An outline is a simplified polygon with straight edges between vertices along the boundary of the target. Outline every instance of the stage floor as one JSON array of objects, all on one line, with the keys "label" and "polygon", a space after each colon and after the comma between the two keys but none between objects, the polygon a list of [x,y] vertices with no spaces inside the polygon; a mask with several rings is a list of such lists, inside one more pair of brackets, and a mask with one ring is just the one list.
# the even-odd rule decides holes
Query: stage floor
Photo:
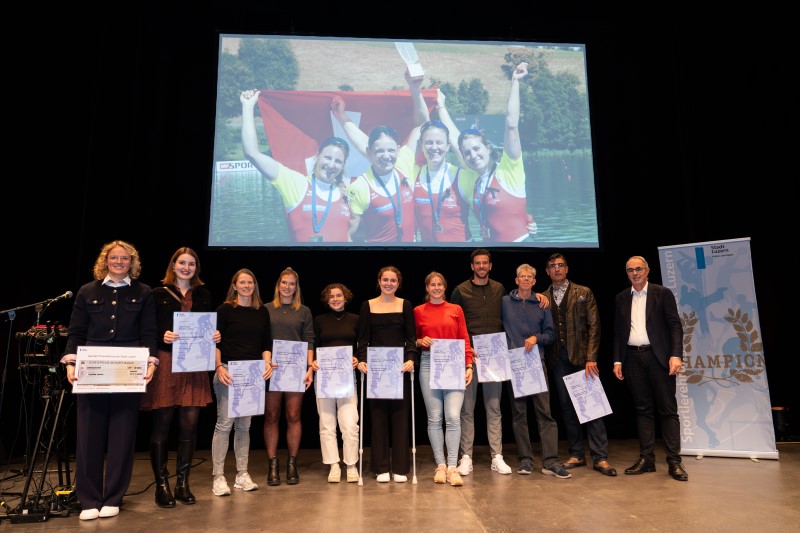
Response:
[{"label": "stage floor", "polygon": [[[657,472],[633,476],[621,473],[639,456],[636,440],[612,440],[609,461],[620,473],[617,477],[606,477],[588,467],[571,470],[572,478],[563,480],[541,474],[538,454],[533,475],[518,475],[514,444],[504,445],[505,458],[514,473],[504,476],[491,471],[488,446],[475,448],[475,469],[460,488],[433,484],[434,467],[430,446],[419,447],[416,456],[416,482],[379,484],[367,471],[369,449],[365,449],[363,484],[327,483],[328,466],[322,464],[319,450],[302,450],[298,458],[300,483],[293,486],[285,485],[286,450],[279,451],[284,485],[267,487],[265,450],[251,450],[250,473],[260,489],[248,493],[233,489],[235,470],[233,452],[229,452],[226,473],[233,494],[224,498],[212,495],[210,450],[197,451],[190,479],[198,504],[162,510],[154,505],[153,477],[147,453],[137,453],[132,483],[119,516],[82,522],[78,518],[79,506],[67,496],[59,498],[67,508],[59,514],[49,513],[41,522],[24,522],[14,514],[1,517],[0,529],[27,531],[60,530],[146,532],[213,531],[355,532],[414,531],[502,532],[532,531],[587,532],[685,532],[800,531],[800,443],[778,443],[779,460],[706,457],[683,457],[690,481],[681,483],[669,477],[660,442],[656,444]],[[7,474],[1,486],[4,501],[12,510],[18,506],[26,477]],[[49,473],[48,482],[58,484],[56,471]],[[560,454],[565,459],[567,443],[560,441]],[[170,471],[174,475],[174,455],[171,451]],[[53,493],[50,487],[42,493],[48,500]],[[26,502],[37,492],[31,486]]]}]

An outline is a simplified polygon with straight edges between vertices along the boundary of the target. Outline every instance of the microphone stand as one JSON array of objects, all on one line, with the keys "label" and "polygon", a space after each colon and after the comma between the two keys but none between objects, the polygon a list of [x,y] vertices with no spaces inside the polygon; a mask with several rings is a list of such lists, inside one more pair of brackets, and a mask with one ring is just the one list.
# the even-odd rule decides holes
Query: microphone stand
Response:
[{"label": "microphone stand", "polygon": [[9,326],[9,330],[6,347],[6,357],[3,364],[2,381],[0,387],[0,418],[2,415],[2,409],[5,390],[5,386],[7,379],[7,369],[10,350],[10,342],[13,330],[13,322],[16,317],[16,311],[32,307],[36,308],[37,317],[33,327],[35,327],[39,325],[42,314],[56,298],[49,299],[34,303],[0,311],[0,315],[8,314]]}]

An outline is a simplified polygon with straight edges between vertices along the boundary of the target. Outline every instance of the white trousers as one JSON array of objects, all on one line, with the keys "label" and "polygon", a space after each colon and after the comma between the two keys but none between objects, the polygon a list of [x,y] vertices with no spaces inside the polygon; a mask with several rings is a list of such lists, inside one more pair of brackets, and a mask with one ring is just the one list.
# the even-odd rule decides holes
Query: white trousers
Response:
[{"label": "white trousers", "polygon": [[342,435],[344,461],[346,465],[354,465],[358,462],[359,442],[359,428],[358,399],[354,393],[350,398],[316,398],[319,417],[320,445],[324,464],[338,463],[340,459],[337,435],[337,422]]}]

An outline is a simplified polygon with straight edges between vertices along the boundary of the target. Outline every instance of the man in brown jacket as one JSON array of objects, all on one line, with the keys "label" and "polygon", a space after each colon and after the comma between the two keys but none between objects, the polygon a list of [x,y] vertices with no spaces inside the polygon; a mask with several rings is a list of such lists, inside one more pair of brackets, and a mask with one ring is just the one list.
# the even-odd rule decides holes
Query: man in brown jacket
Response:
[{"label": "man in brown jacket", "polygon": [[567,280],[568,266],[566,258],[561,253],[554,253],[547,260],[546,271],[552,282],[545,292],[550,301],[557,341],[545,347],[547,367],[552,371],[552,383],[558,395],[569,446],[569,458],[563,465],[566,470],[587,465],[583,444],[583,425],[585,427],[594,469],[607,476],[617,476],[617,471],[608,464],[608,440],[603,418],[598,418],[581,424],[574,408],[563,377],[584,370],[587,379],[600,379],[597,361],[600,342],[600,330],[599,313],[595,299],[590,289]]}]

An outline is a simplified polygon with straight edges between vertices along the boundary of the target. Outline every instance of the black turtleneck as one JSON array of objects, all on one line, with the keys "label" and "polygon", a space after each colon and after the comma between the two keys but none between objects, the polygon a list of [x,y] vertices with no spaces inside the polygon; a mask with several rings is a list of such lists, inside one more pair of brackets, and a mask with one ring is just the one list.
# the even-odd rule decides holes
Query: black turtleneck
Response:
[{"label": "black turtleneck", "polygon": [[353,346],[355,352],[357,333],[358,315],[344,311],[335,311],[331,310],[330,312],[314,317],[315,346],[320,347],[341,346],[345,346],[349,345]]}]

